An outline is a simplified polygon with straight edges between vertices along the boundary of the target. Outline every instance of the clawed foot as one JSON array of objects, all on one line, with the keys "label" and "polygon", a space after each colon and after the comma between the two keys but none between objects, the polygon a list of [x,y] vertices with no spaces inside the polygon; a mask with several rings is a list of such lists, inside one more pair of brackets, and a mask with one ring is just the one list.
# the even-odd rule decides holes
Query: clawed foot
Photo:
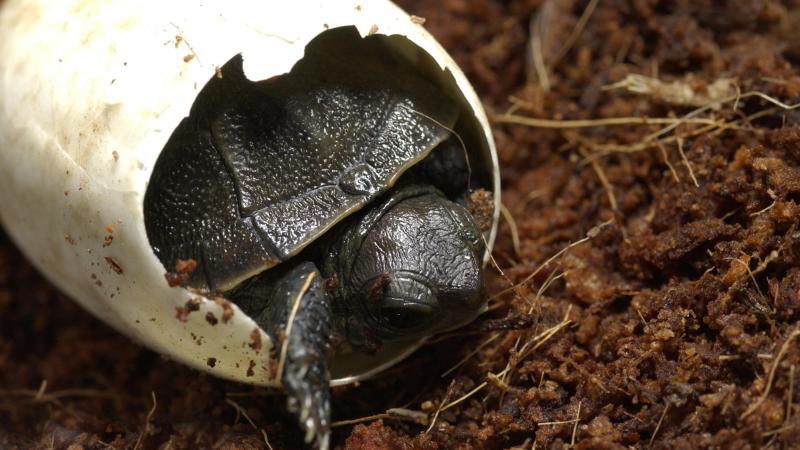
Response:
[{"label": "clawed foot", "polygon": [[287,404],[288,410],[296,415],[301,426],[305,431],[305,442],[310,443],[316,439],[317,448],[321,450],[327,450],[329,446],[330,434],[330,397],[329,378],[326,366],[312,361],[295,360],[290,363],[287,359],[283,382],[287,397]]},{"label": "clawed foot", "polygon": [[270,323],[268,328],[276,342],[280,343],[279,365],[282,370],[282,383],[286,392],[288,410],[297,416],[300,426],[304,429],[306,443],[316,442],[318,449],[325,450],[329,449],[330,431],[330,377],[327,366],[327,357],[331,347],[333,322],[331,306],[325,292],[322,278],[314,264],[306,262],[298,265],[283,275],[275,286],[265,319]]}]

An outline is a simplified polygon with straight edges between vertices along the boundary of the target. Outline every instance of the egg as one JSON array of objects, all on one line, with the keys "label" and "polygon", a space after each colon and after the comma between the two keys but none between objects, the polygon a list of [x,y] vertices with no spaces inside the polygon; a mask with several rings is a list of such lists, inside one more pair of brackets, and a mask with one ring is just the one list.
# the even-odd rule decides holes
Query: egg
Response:
[{"label": "egg", "polygon": [[[467,79],[451,58],[416,19],[386,0],[355,1],[168,1],[6,0],[0,8],[0,218],[8,234],[32,263],[61,290],[105,323],[160,354],[219,377],[257,385],[281,385],[266,361],[275,355],[272,339],[235,305],[219,296],[170,285],[164,276],[173,269],[162,266],[147,238],[143,212],[144,195],[155,163],[173,131],[188,114],[200,91],[234,55],[242,55],[244,73],[249,80],[265,80],[287,73],[303,57],[307,44],[321,34],[340,27],[353,26],[361,36],[379,35],[394,36],[392,52],[408,64],[421,66],[452,97],[458,100],[463,118],[459,131],[484,163],[493,195],[491,225],[486,233],[487,257],[493,243],[499,212],[499,174],[493,140],[482,105]],[[333,384],[345,383],[371,375],[412,352],[417,345],[385,349],[375,356],[345,355],[333,363]],[[352,64],[357,66],[359,54],[352,54]]]}]

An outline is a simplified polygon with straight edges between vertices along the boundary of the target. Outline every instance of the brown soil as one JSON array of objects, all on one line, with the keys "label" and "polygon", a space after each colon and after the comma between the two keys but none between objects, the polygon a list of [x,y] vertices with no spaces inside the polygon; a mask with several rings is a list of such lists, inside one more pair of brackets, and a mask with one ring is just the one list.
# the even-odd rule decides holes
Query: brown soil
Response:
[{"label": "brown soil", "polygon": [[[335,428],[335,446],[354,449],[656,448],[799,448],[800,327],[800,115],[786,107],[799,99],[800,80],[794,68],[800,61],[797,1],[628,0],[404,1],[400,3],[418,16],[463,67],[493,115],[512,109],[519,116],[555,120],[513,125],[501,116],[493,119],[504,184],[503,201],[513,219],[502,223],[495,253],[498,269],[490,271],[491,314],[465,331],[443,337],[375,381],[335,390],[335,420],[368,418]],[[300,436],[280,396],[218,380],[168,361],[135,345],[86,314],[44,281],[4,237],[0,248],[0,448],[266,448],[265,436],[274,449],[302,448]],[[656,124],[597,122],[626,116],[668,119]]]}]

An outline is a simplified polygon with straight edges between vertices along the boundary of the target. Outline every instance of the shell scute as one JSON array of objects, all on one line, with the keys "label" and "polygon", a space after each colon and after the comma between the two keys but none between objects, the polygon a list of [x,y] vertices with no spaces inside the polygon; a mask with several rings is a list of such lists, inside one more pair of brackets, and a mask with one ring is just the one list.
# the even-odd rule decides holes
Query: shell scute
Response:
[{"label": "shell scute", "polygon": [[[260,81],[250,81],[244,76],[241,56],[235,56],[221,68],[221,77],[213,76],[197,97],[189,115],[173,134],[156,162],[145,200],[145,219],[148,236],[161,262],[169,270],[177,259],[195,258],[199,263],[198,271],[188,280],[187,285],[212,290],[231,288],[243,280],[294,255],[335,224],[386,191],[404,171],[429,154],[431,150],[448,138],[458,115],[457,106],[439,94],[431,83],[388,58],[380,58],[381,40],[360,37],[353,29],[329,31],[346,45],[331,48],[332,37],[308,44],[306,56],[287,74]],[[353,45],[376,57],[357,67],[345,63],[346,55],[336,51],[353,51]]]}]

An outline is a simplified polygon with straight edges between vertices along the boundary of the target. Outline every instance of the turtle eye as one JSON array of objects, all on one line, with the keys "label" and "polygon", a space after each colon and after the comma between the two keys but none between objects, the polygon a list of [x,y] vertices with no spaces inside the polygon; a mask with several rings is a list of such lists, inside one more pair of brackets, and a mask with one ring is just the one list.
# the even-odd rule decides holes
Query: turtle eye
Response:
[{"label": "turtle eye", "polygon": [[406,306],[385,306],[380,309],[382,321],[391,328],[404,330],[417,328],[427,323],[431,316],[430,311]]}]

